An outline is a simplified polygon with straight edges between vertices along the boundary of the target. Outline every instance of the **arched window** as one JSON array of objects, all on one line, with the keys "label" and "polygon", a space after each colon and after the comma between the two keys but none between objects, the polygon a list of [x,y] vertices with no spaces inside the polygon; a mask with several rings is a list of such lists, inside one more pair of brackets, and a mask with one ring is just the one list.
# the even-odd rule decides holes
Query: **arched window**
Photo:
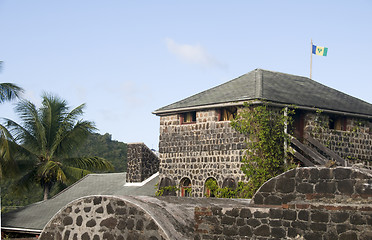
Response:
[{"label": "arched window", "polygon": [[180,183],[180,192],[182,197],[191,197],[191,189],[192,191],[191,185],[191,181],[190,179],[186,177],[187,178],[183,178]]},{"label": "arched window", "polygon": [[225,188],[226,187],[232,190],[235,190],[237,188],[237,184],[235,179],[233,178],[228,178],[224,179],[222,186],[222,188]]},{"label": "arched window", "polygon": [[211,177],[206,180],[204,190],[204,195],[207,197],[216,197],[218,188],[219,188],[218,184],[216,180],[217,179],[215,179]]},{"label": "arched window", "polygon": [[173,180],[167,177],[165,177],[161,179],[159,185],[159,189],[163,189],[164,190],[162,195],[165,196],[176,196],[176,185]]}]

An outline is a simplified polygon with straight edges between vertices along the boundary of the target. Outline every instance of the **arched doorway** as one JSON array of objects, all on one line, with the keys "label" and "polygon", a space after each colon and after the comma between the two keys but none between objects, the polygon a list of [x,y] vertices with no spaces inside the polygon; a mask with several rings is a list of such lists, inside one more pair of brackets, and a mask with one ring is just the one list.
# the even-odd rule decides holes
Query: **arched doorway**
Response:
[{"label": "arched doorway", "polygon": [[204,188],[204,195],[207,197],[216,197],[217,195],[217,191],[219,187],[217,181],[213,178],[211,177],[206,180]]},{"label": "arched doorway", "polygon": [[171,179],[167,177],[165,177],[161,179],[159,185],[159,189],[163,189],[162,197],[163,196],[176,196],[176,186],[175,182]]},{"label": "arched doorway", "polygon": [[237,183],[235,179],[233,178],[227,178],[225,179],[224,180],[222,186],[222,188],[228,188],[232,190],[235,190],[237,187]]},{"label": "arched doorway", "polygon": [[191,180],[188,178],[187,177],[183,178],[180,182],[180,193],[181,197],[191,197],[191,191],[192,189],[191,184]]}]

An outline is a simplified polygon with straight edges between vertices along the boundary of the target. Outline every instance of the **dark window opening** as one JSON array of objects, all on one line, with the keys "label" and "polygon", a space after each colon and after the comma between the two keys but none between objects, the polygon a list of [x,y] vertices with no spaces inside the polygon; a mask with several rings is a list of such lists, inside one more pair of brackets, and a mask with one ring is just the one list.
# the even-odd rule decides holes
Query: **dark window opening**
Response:
[{"label": "dark window opening", "polygon": [[191,182],[189,178],[183,178],[180,183],[180,189],[182,198],[183,197],[191,197],[191,190],[192,190],[191,186]]},{"label": "dark window opening", "polygon": [[346,118],[344,117],[334,116],[330,116],[329,119],[329,129],[344,131],[346,131]]},{"label": "dark window opening", "polygon": [[163,189],[163,196],[176,196],[176,192],[175,189],[176,183],[175,185],[174,181],[167,177],[163,178],[162,178],[159,184],[159,189]]},{"label": "dark window opening", "polygon": [[196,121],[196,112],[189,112],[185,113],[182,113],[180,116],[181,125],[182,124],[195,123]]},{"label": "dark window opening", "polygon": [[237,188],[237,184],[235,180],[236,179],[231,178],[228,178],[224,179],[222,186],[222,188],[228,188],[232,190],[235,190]]},{"label": "dark window opening", "polygon": [[227,108],[222,108],[218,110],[219,115],[218,120],[221,121],[229,121],[233,120],[236,116],[237,112],[237,108],[235,107],[225,107]]}]

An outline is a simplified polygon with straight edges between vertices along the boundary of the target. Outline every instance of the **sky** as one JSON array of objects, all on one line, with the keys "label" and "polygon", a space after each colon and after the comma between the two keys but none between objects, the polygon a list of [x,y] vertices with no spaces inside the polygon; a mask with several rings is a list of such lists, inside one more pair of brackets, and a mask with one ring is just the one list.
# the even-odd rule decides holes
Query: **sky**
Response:
[{"label": "sky", "polygon": [[[0,81],[15,83],[25,90],[23,97],[39,106],[43,92],[53,94],[67,101],[71,109],[86,103],[83,119],[93,121],[101,134],[110,133],[113,139],[127,143],[144,142],[149,148],[158,149],[159,129],[159,117],[151,113],[157,109],[226,82],[258,68],[309,77],[310,70],[311,38],[315,45],[329,48],[327,57],[313,55],[312,72],[313,80],[368,102],[372,104],[372,78],[370,71],[372,64],[372,0],[341,1],[251,1],[191,0],[187,1],[71,0],[58,1],[42,0],[0,0],[0,59],[3,63]],[[0,116],[18,121],[14,109],[15,103],[0,104]]]}]

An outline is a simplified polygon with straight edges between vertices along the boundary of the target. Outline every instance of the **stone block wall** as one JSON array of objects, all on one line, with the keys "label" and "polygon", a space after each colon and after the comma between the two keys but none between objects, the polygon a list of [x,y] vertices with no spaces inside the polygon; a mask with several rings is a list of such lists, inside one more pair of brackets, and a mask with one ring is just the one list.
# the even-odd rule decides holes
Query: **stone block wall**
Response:
[{"label": "stone block wall", "polygon": [[367,201],[372,199],[372,175],[370,171],[363,169],[356,169],[348,167],[327,168],[325,167],[307,167],[303,168],[296,168],[286,172],[264,183],[252,198],[252,203],[256,204],[273,205],[279,205],[286,204],[293,201],[310,201],[345,202]]},{"label": "stone block wall", "polygon": [[[366,240],[372,239],[372,172],[365,169],[345,168],[340,167],[331,169],[312,167],[310,168],[297,168],[271,179],[262,186],[251,201],[244,199],[190,198],[169,197],[91,196],[76,200],[60,210],[48,223],[40,236],[40,240],[59,239],[70,240],[131,239],[163,239],[176,240],[192,239],[196,240],[213,239],[258,239],[262,240],[283,239],[326,240],[334,239],[351,240]],[[272,197],[279,196],[280,201]]]},{"label": "stone block wall", "polygon": [[328,129],[329,116],[325,114],[319,115],[311,113],[307,113],[305,117],[305,132],[319,141],[324,145],[336,153],[351,165],[358,163],[364,163],[367,167],[372,168],[372,129],[370,129],[370,124],[365,120],[354,118],[346,118],[346,131]]},{"label": "stone block wall", "polygon": [[372,206],[340,206],[333,204],[320,206],[302,204],[290,205],[285,208],[269,206],[254,206],[246,208],[227,208],[213,207],[195,208],[195,240],[214,239],[259,239],[263,240],[274,239],[293,239],[316,240],[341,239],[346,240],[363,240],[372,239]]},{"label": "stone block wall", "polygon": [[127,167],[126,182],[141,182],[154,174],[159,171],[159,165],[160,161],[153,151],[152,151],[143,143],[129,143],[127,150]]},{"label": "stone block wall", "polygon": [[141,208],[129,202],[116,197],[102,196],[93,196],[77,200],[60,210],[45,227],[39,239],[42,240],[107,240],[130,240],[149,239],[154,240],[167,239],[164,233],[150,215],[149,215]]},{"label": "stone block wall", "polygon": [[365,169],[343,168],[299,168],[291,170],[267,181],[258,191],[252,199],[251,206],[242,208],[236,207],[223,208],[211,206],[195,208],[195,239],[298,239],[315,240],[340,239],[357,240],[372,239],[372,172]]},{"label": "stone block wall", "polygon": [[233,178],[236,182],[245,180],[245,175],[240,171],[241,159],[243,153],[245,138],[242,134],[237,133],[230,125],[230,121],[218,121],[218,112],[214,109],[209,110],[199,111],[196,114],[196,123],[188,124],[180,124],[180,116],[177,114],[166,116],[161,116],[160,123],[159,151],[161,160],[159,173],[161,179],[167,177],[172,179],[178,187],[182,178],[189,178],[192,184],[192,196],[197,197],[204,197],[204,185],[207,179],[211,177],[215,179],[221,188],[224,178]]}]

